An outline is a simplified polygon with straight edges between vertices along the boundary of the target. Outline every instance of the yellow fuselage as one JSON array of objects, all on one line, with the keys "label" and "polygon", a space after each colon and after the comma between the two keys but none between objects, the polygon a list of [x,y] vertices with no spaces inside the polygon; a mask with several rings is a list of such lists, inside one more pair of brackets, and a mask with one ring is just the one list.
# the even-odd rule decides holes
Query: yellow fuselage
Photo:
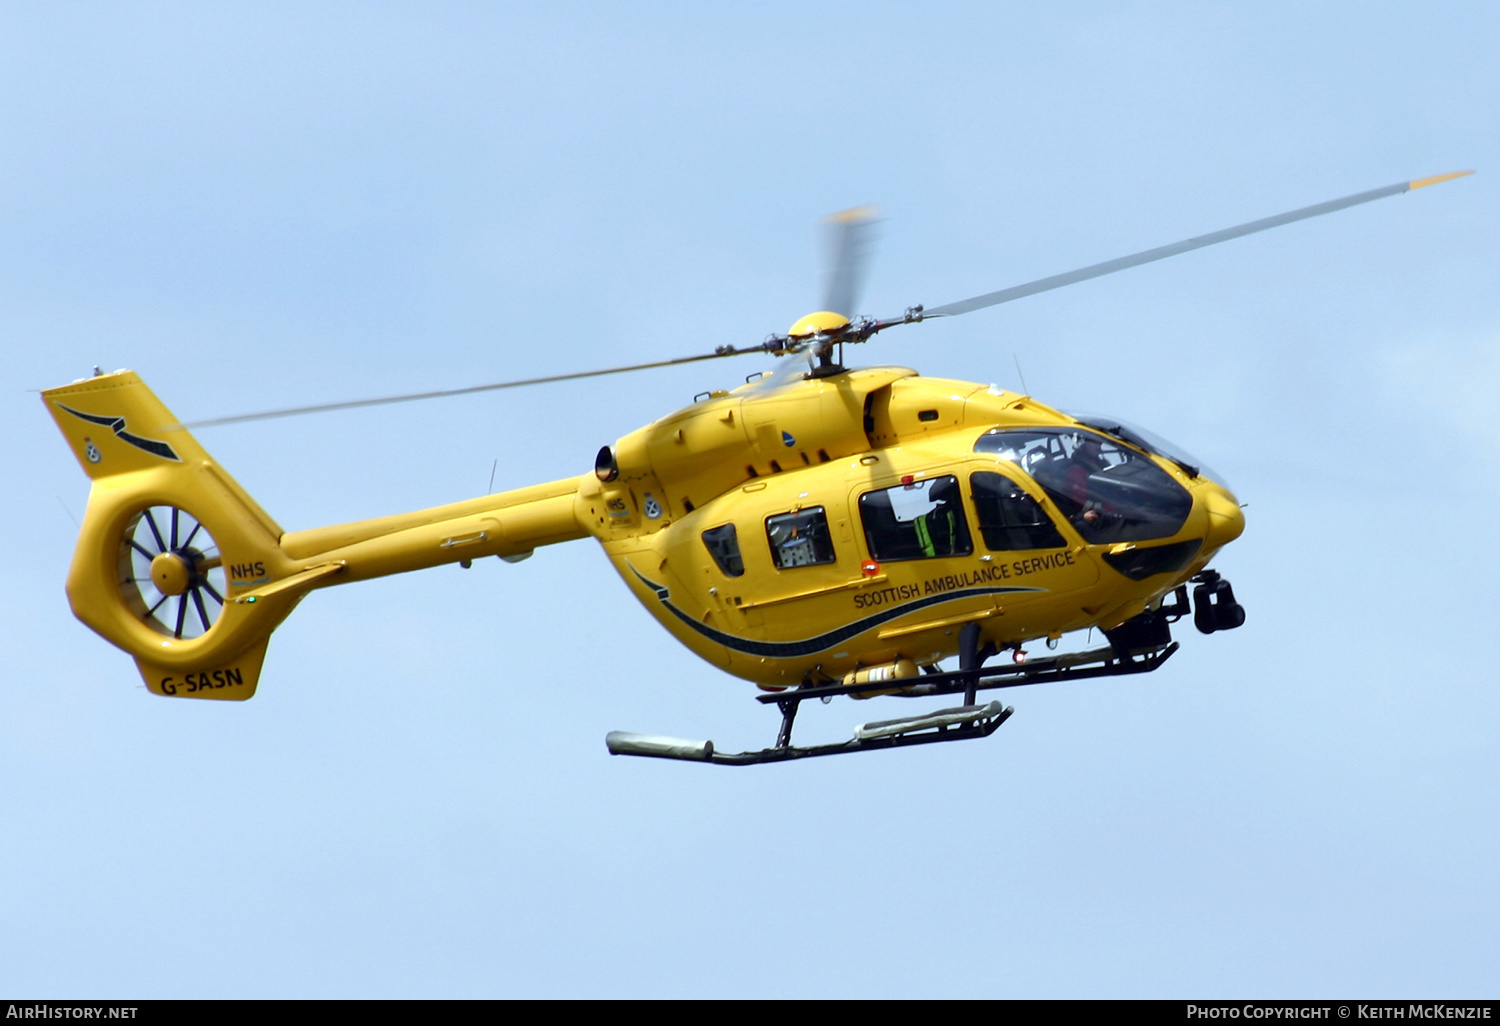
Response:
[{"label": "yellow fuselage", "polygon": [[[228,476],[132,371],[103,375],[42,394],[93,488],[67,586],[77,616],[135,658],[150,690],[159,694],[241,699],[253,695],[270,633],[310,590],[485,556],[521,559],[537,547],[593,535],[636,597],[675,637],[713,665],[770,689],[841,677],[864,668],[900,665],[902,676],[957,652],[959,629],[973,622],[996,648],[1092,626],[1111,628],[1138,614],[1192,576],[1244,528],[1240,509],[1227,489],[1171,461],[1094,432],[1031,398],[981,385],[919,376],[901,367],[828,372],[778,388],[752,385],[716,393],[625,437],[602,452],[596,472],[434,508],[312,530],[285,532]],[[976,448],[976,440],[995,429],[1066,442],[1065,448],[1109,447],[1120,467],[1175,497],[1170,529],[1120,542],[1086,541],[1076,507],[1071,513],[1022,466],[1029,459]],[[1036,522],[992,545],[975,490],[979,482]],[[1126,495],[1131,482],[1102,477],[1098,481]],[[178,522],[196,524],[190,539],[177,537]]]},{"label": "yellow fuselage", "polygon": [[[764,396],[752,386],[713,396],[621,439],[614,451],[619,474],[613,481],[583,478],[575,509],[633,592],[675,637],[712,664],[766,687],[792,686],[809,677],[837,679],[861,667],[910,659],[920,666],[956,654],[961,626],[978,621],[984,639],[1001,647],[1093,626],[1111,627],[1139,613],[1197,572],[1244,526],[1238,505],[1223,487],[1161,458],[1150,457],[1193,497],[1191,510],[1176,534],[1149,542],[1153,546],[1202,539],[1194,559],[1175,572],[1131,580],[1104,561],[1105,552],[1135,549],[1135,544],[1087,545],[1034,480],[1012,462],[975,451],[975,439],[994,427],[1076,425],[1073,419],[1023,396],[982,385],[917,376],[907,369],[882,368],[838,373]],[[990,551],[976,530],[968,554],[881,561],[873,558],[859,500],[870,492],[951,476],[965,483],[973,472],[1000,473],[1024,489],[1054,521],[1066,546]],[[779,515],[821,507],[828,524],[833,558],[813,565],[776,566],[767,524]],[[744,570],[732,577],[712,554],[703,533],[733,523]],[[978,522],[973,497],[961,486],[967,522]]]}]

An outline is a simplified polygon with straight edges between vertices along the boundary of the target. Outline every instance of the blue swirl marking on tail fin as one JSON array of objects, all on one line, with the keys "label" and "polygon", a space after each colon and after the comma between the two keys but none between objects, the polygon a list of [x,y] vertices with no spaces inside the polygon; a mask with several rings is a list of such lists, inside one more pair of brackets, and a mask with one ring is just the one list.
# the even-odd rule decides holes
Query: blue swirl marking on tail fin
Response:
[{"label": "blue swirl marking on tail fin", "polygon": [[159,457],[181,463],[180,458],[168,443],[146,438],[126,431],[126,419],[122,416],[96,415],[83,413],[58,402],[58,407],[82,420],[110,428],[116,436],[127,443]]}]

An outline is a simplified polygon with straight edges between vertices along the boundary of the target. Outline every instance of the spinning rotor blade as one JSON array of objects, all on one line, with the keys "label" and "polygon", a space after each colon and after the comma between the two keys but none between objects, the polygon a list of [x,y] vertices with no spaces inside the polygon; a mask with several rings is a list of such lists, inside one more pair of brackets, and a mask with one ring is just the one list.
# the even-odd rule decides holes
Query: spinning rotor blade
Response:
[{"label": "spinning rotor blade", "polygon": [[788,348],[775,370],[755,380],[750,384],[756,393],[763,396],[779,391],[803,379],[811,372],[822,349],[818,343],[813,343],[797,348]]},{"label": "spinning rotor blade", "polygon": [[[784,367],[769,378],[764,387],[774,391],[803,375],[801,364],[821,359],[833,345],[864,342],[878,332],[900,325],[937,317],[954,316],[1080,282],[1280,226],[1472,174],[1461,171],[1396,184],[1299,209],[931,309],[911,307],[901,317],[884,320],[861,318],[839,329],[839,333],[808,340],[772,334],[761,344],[749,347],[721,346],[711,353],[633,365],[440,390],[304,406],[200,420],[176,426],[198,428],[314,413],[417,401],[632,372],[752,353],[765,353],[790,357]],[[825,309],[849,319],[857,302],[877,221],[874,207],[858,207],[829,217],[831,258],[825,293]]]},{"label": "spinning rotor blade", "polygon": [[730,346],[721,347],[713,353],[613,368],[516,380],[450,389],[311,405],[186,422],[177,426],[190,429],[324,412],[458,396],[475,393],[624,373],[773,350],[768,344],[740,349]]},{"label": "spinning rotor blade", "polygon": [[1141,252],[923,311],[917,319],[958,315],[1116,272],[1251,234],[1467,175],[1473,171],[1462,171],[1397,184],[1314,205]]},{"label": "spinning rotor blade", "polygon": [[824,221],[827,226],[828,260],[822,309],[852,318],[863,286],[870,252],[875,239],[878,211],[873,206],[862,206],[831,215]]}]

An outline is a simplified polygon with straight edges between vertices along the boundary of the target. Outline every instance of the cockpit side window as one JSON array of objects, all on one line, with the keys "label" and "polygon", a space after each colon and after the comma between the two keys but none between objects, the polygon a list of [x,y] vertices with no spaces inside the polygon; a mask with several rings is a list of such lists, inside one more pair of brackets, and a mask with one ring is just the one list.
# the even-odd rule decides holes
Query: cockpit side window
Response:
[{"label": "cockpit side window", "polygon": [[1186,490],[1152,460],[1121,443],[1083,428],[1038,428],[992,429],[976,441],[975,452],[989,453],[1012,462],[1034,478],[1061,512],[1089,544],[1099,544],[1167,538],[1180,530],[1192,508],[1192,498]]},{"label": "cockpit side window", "polygon": [[972,553],[972,545],[960,498],[956,477],[945,476],[866,493],[859,498],[860,513],[870,554],[874,559],[882,561],[956,556]]},{"label": "cockpit side window", "polygon": [[824,508],[818,506],[766,518],[766,529],[774,564],[778,569],[832,563],[836,560]]},{"label": "cockpit side window", "polygon": [[1039,505],[1016,483],[1003,475],[992,472],[975,472],[970,478],[972,497],[984,542],[989,551],[1006,551],[1064,547],[1067,543]]},{"label": "cockpit side window", "polygon": [[728,577],[738,577],[744,574],[744,565],[737,539],[735,524],[731,523],[702,532],[703,542],[722,572]]}]

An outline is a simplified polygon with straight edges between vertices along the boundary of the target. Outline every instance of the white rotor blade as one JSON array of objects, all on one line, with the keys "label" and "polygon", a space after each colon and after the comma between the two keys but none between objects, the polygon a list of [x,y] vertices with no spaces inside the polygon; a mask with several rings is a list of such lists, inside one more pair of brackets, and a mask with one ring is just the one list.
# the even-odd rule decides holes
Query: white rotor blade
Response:
[{"label": "white rotor blade", "polygon": [[764,351],[761,347],[736,350],[732,347],[723,347],[714,353],[634,365],[447,389],[311,405],[206,419],[182,423],[179,427],[190,429],[323,412],[458,396],[468,394],[645,370]]},{"label": "white rotor blade", "polygon": [[1397,184],[1329,201],[1126,256],[927,310],[922,313],[922,319],[958,315],[1120,271],[1240,237],[1463,176],[1474,172],[1462,171]]},{"label": "white rotor blade", "polygon": [[822,309],[853,319],[864,282],[870,254],[875,240],[878,211],[873,206],[861,206],[832,215],[826,219],[827,229],[828,260]]}]

